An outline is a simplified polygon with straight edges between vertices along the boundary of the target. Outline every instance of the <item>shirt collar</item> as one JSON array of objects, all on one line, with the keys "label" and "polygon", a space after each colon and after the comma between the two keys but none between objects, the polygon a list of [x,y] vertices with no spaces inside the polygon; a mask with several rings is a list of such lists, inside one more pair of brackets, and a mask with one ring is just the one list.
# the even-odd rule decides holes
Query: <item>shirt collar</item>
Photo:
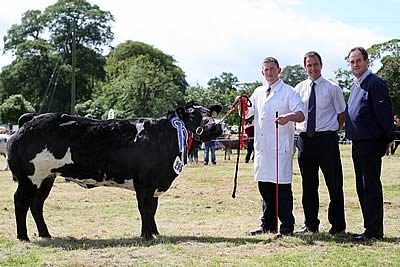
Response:
[{"label": "shirt collar", "polygon": [[309,81],[308,83],[311,87],[313,82],[317,85],[319,85],[323,80],[324,79],[322,75],[317,79],[318,80],[312,81],[312,80],[308,78],[308,82]]},{"label": "shirt collar", "polygon": [[358,78],[356,77],[354,77],[353,81],[356,83],[361,84],[368,75],[371,74],[371,70],[367,69],[362,76]]},{"label": "shirt collar", "polygon": [[271,88],[272,91],[276,91],[276,90],[280,85],[282,81],[283,80],[279,79],[277,81],[270,85],[268,83],[266,84],[267,88]]}]

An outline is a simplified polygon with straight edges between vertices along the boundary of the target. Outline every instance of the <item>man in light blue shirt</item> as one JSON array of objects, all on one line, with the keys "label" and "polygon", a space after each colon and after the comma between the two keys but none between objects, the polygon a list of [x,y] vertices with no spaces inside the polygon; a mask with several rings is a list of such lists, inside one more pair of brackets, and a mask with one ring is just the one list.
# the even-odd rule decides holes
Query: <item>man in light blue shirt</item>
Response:
[{"label": "man in light blue shirt", "polygon": [[316,52],[312,51],[305,54],[304,59],[304,67],[308,75],[308,79],[300,83],[295,87],[295,91],[299,93],[305,105],[306,113],[306,119],[304,122],[296,123],[296,129],[300,134],[297,142],[298,152],[298,162],[302,177],[302,187],[303,191],[302,202],[305,218],[304,227],[297,233],[318,232],[320,221],[318,218],[319,206],[319,198],[318,194],[319,180],[319,168],[322,172],[329,192],[330,200],[328,211],[328,219],[331,226],[329,233],[333,235],[344,232],[346,228],[344,208],[343,177],[337,131],[343,127],[345,116],[345,102],[341,88],[336,84],[322,77],[321,73],[322,65],[322,61],[321,56]]}]

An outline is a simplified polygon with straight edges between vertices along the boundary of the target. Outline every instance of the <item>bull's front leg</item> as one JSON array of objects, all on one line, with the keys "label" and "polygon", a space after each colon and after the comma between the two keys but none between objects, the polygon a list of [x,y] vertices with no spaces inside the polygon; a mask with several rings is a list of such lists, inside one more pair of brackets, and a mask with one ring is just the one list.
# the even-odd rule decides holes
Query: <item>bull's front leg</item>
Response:
[{"label": "bull's front leg", "polygon": [[159,233],[154,218],[157,207],[158,202],[158,198],[153,197],[154,192],[143,191],[141,192],[137,192],[138,207],[141,215],[142,225],[141,233],[141,237],[146,240],[150,240],[154,239],[153,235],[158,235]]},{"label": "bull's front leg", "polygon": [[155,215],[157,210],[158,204],[158,197],[153,197],[152,200],[152,211],[151,220],[152,218],[151,228],[152,234],[156,235],[160,235],[159,234],[155,220]]}]

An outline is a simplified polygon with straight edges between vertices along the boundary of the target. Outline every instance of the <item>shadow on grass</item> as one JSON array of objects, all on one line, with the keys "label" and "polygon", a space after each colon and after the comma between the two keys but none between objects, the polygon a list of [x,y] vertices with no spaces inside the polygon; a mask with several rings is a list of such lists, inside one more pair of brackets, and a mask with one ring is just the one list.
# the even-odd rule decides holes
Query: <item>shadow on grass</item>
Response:
[{"label": "shadow on grass", "polygon": [[[266,244],[274,242],[282,242],[275,240],[274,235],[266,239],[262,239],[246,237],[242,238],[236,238],[216,237],[204,236],[200,237],[196,236],[160,236],[151,241],[144,241],[139,237],[129,238],[93,239],[89,239],[85,238],[81,239],[77,239],[73,237],[36,240],[34,243],[40,246],[47,247],[53,247],[62,248],[67,250],[90,249],[98,249],[110,247],[148,247],[161,244],[180,244],[189,242],[198,243],[230,243],[236,246],[248,244]],[[288,240],[283,242],[292,242],[290,239],[294,238],[297,239],[302,239],[305,243],[305,245],[315,245],[319,242],[333,242],[339,244],[343,244],[347,243],[356,245],[360,244],[365,245],[372,245],[377,242],[392,243],[400,243],[400,237],[386,237],[381,241],[354,242],[352,239],[352,234],[350,233],[334,236],[327,233],[319,233],[317,234],[312,234],[302,235],[296,234]]]},{"label": "shadow on grass", "polygon": [[178,244],[190,242],[199,243],[230,243],[235,245],[254,244],[265,244],[274,242],[274,238],[265,239],[245,238],[235,238],[215,237],[205,236],[201,237],[193,236],[159,236],[155,239],[147,242],[139,237],[130,238],[92,239],[77,239],[73,237],[44,239],[33,241],[34,244],[45,247],[53,247],[62,248],[67,250],[88,249],[98,249],[110,247],[147,247],[160,244]]},{"label": "shadow on grass", "polygon": [[316,243],[321,241],[324,242],[347,243],[357,245],[357,244],[368,245],[373,245],[373,244],[378,242],[389,243],[400,243],[400,237],[384,237],[383,241],[374,240],[359,242],[361,241],[353,241],[353,233],[349,233],[341,234],[333,236],[328,233],[324,233],[304,234],[294,234],[294,237],[297,238],[302,239],[306,244],[307,245],[315,245]]}]

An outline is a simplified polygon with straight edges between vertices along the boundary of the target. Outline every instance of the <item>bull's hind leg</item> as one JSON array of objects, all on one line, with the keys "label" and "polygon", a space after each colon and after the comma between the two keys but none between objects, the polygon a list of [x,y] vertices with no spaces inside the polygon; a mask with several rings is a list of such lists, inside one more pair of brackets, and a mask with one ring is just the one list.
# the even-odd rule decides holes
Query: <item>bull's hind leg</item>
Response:
[{"label": "bull's hind leg", "polygon": [[36,190],[35,186],[27,183],[19,182],[18,187],[14,195],[14,201],[16,221],[17,231],[17,238],[20,240],[30,241],[29,240],[27,233],[26,219],[31,200]]},{"label": "bull's hind leg", "polygon": [[39,188],[33,197],[30,206],[31,212],[36,224],[39,236],[39,237],[50,238],[51,238],[51,236],[48,231],[48,229],[43,216],[43,210],[44,202],[47,198],[49,194],[54,183],[55,177],[49,177],[42,181],[42,182]]}]

